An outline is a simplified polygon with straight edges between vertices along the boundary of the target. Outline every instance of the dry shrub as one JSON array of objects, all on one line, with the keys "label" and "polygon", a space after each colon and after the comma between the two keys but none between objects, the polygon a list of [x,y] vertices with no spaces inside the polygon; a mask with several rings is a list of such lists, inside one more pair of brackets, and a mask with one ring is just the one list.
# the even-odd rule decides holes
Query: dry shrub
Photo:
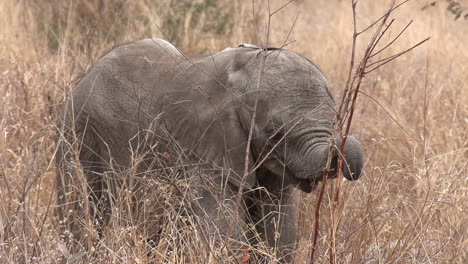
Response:
[{"label": "dry shrub", "polygon": [[[414,22],[410,30],[388,51],[394,53],[430,35],[429,43],[368,76],[363,85],[352,130],[365,147],[367,157],[365,174],[358,182],[344,183],[342,198],[344,202],[337,237],[337,259],[341,263],[466,263],[468,242],[467,195],[468,126],[467,121],[468,52],[463,46],[468,42],[466,21],[454,19],[441,5],[421,11],[421,2],[413,1],[395,14],[397,20],[390,39],[412,18]],[[240,1],[215,3],[210,1],[96,1],[0,1],[0,41],[4,44],[0,49],[0,128],[0,263],[54,263],[69,250],[61,244],[59,221],[55,213],[56,200],[54,155],[57,111],[61,102],[92,63],[115,44],[145,37],[171,37],[181,49],[194,53],[208,53],[245,42],[256,42],[250,3]],[[112,212],[113,222],[103,230],[104,235],[85,256],[78,255],[81,251],[67,252],[80,261],[126,263],[165,262],[172,263],[215,263],[228,260],[225,252],[209,251],[201,243],[193,218],[181,211],[184,207],[174,186],[151,179],[142,179],[128,171],[132,175],[142,181],[141,211],[126,210],[133,202],[124,195]],[[290,37],[294,42],[287,47],[314,61],[327,76],[332,91],[337,99],[346,79],[352,31],[350,6],[347,1],[319,1],[293,2],[273,17],[269,45],[282,46],[297,13],[302,11]],[[301,199],[300,225],[303,231],[295,263],[306,263],[310,249],[316,194],[298,194]],[[323,206],[317,263],[327,262],[330,224],[330,195]],[[359,1],[359,26],[367,25],[389,5],[377,1]],[[259,34],[264,31],[265,2],[257,2],[257,22]],[[151,242],[151,236],[156,233],[162,238],[157,244]],[[273,10],[287,2],[274,2]],[[164,228],[155,230],[155,220]],[[178,186],[188,185],[183,180]]]}]

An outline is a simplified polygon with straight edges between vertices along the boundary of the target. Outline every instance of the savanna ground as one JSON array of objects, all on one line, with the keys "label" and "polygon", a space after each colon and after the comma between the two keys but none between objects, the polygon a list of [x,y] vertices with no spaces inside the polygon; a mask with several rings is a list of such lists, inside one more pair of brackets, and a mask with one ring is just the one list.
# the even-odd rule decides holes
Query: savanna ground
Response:
[{"label": "savanna ground", "polygon": [[[167,38],[178,47],[192,54],[207,54],[242,43],[258,43],[257,36],[264,42],[266,2],[257,1],[255,16],[260,33],[255,32],[251,1],[230,1],[70,0],[33,0],[29,1],[3,0],[0,4],[0,233],[0,263],[55,263],[66,257],[77,262],[112,263],[161,263],[164,259],[168,263],[220,263],[216,252],[208,253],[197,247],[185,247],[185,259],[177,253],[182,244],[197,236],[190,230],[177,230],[177,224],[165,220],[167,229],[159,246],[148,243],[138,225],[130,221],[116,221],[101,240],[88,251],[70,252],[63,243],[56,212],[55,166],[54,162],[56,122],[60,104],[81,77],[98,58],[116,44],[148,37]],[[468,131],[468,21],[461,18],[454,21],[454,15],[446,10],[447,2],[442,0],[422,11],[426,1],[412,1],[394,13],[395,23],[385,40],[390,41],[412,19],[414,23],[390,48],[386,55],[398,52],[427,37],[431,40],[395,61],[369,74],[362,85],[351,133],[361,141],[365,150],[365,173],[358,182],[343,182],[339,227],[337,235],[337,263],[468,263]],[[340,96],[347,78],[352,41],[352,14],[349,0],[295,1],[272,17],[269,46],[282,46],[299,11],[299,17],[291,33],[289,48],[317,63],[328,79],[330,87],[337,100]],[[302,234],[295,263],[306,263],[310,253],[317,196],[317,192],[308,195],[300,193],[300,229]],[[316,264],[329,262],[331,184],[329,184],[322,207]],[[390,1],[362,1],[358,5],[358,28],[363,28],[384,13]],[[149,188],[160,194],[167,190],[166,208],[171,208],[169,187],[157,183]],[[368,34],[362,36],[357,45],[357,58],[367,44]],[[288,1],[271,1],[273,11]],[[174,221],[174,211],[166,210],[166,214]]]}]

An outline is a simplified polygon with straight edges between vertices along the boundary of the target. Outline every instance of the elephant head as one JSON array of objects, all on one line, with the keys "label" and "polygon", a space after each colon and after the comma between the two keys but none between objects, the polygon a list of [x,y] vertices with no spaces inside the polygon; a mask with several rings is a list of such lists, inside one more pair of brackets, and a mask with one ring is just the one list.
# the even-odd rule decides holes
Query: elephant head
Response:
[{"label": "elephant head", "polygon": [[[244,90],[246,95],[244,99],[253,109],[257,99],[255,129],[255,136],[253,142],[253,150],[255,161],[264,160],[263,166],[272,173],[286,175],[286,183],[294,184],[304,191],[310,192],[317,183],[323,179],[328,156],[333,123],[335,116],[335,103],[329,91],[326,79],[317,67],[307,59],[293,52],[275,49],[271,51],[267,50],[264,65],[264,71],[261,70],[260,59],[246,61],[243,70],[249,72],[249,82],[238,78],[232,81],[232,85],[239,86],[238,90]],[[349,180],[356,180],[360,177],[363,167],[363,153],[359,142],[352,136],[348,136],[344,147],[342,172],[344,177]],[[328,179],[336,177],[337,162],[342,139],[339,137],[334,140],[332,153],[331,168]],[[248,130],[252,115],[251,112],[241,115],[245,118],[244,129]]]}]

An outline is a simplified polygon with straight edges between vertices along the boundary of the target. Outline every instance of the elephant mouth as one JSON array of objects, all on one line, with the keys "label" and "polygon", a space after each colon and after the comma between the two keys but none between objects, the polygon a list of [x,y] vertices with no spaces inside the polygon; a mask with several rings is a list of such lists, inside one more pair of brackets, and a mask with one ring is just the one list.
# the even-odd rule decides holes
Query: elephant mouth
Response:
[{"label": "elephant mouth", "polygon": [[[297,182],[296,185],[297,188],[307,193],[311,193],[319,184],[319,183],[323,181],[325,176],[322,172],[319,176],[310,176],[310,175],[303,177],[305,176],[294,177]],[[335,169],[331,168],[327,176],[327,180],[334,179],[338,176],[337,175]]]},{"label": "elephant mouth", "polygon": [[302,191],[306,193],[311,193],[319,184],[323,179],[323,175],[322,177],[318,177],[311,179],[300,179],[296,178],[297,184],[296,182],[296,187]]},{"label": "elephant mouth", "polygon": [[315,189],[318,184],[318,181],[317,183],[307,180],[300,180],[296,186],[297,188],[306,193],[310,193]]}]

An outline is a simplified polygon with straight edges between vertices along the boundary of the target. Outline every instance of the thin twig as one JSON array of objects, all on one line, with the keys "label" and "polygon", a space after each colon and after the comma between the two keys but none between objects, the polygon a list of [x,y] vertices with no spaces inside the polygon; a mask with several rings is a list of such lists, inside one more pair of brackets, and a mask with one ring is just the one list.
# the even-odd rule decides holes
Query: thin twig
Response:
[{"label": "thin twig", "polygon": [[256,23],[255,12],[255,0],[252,0],[252,16],[253,22],[255,33],[255,35],[257,39],[257,45],[260,46],[260,41],[258,32],[258,28]]},{"label": "thin twig", "polygon": [[[324,194],[327,181],[326,178],[324,178],[318,199],[316,204],[315,211],[314,233],[312,247],[311,249],[310,264],[314,264],[314,257],[316,250],[317,242],[318,238],[319,228],[320,210]],[[324,170],[324,174],[328,177],[328,170]]]},{"label": "thin twig", "polygon": [[256,90],[257,92],[252,115],[247,143],[244,164],[244,171],[241,183],[239,187],[236,204],[236,208],[240,208],[241,203],[242,199],[243,189],[247,180],[248,176],[250,175],[249,171],[250,155],[250,147],[252,142],[253,134],[255,127],[256,116],[259,98],[259,94],[261,81],[263,77],[264,65],[265,67],[266,50],[262,48],[261,53],[261,57],[259,73],[257,81],[257,85]]},{"label": "thin twig", "polygon": [[346,83],[342,100],[337,113],[332,137],[330,140],[326,166],[324,170],[324,180],[320,194],[316,205],[314,233],[313,238],[313,242],[311,250],[310,263],[314,263],[314,258],[317,245],[318,238],[319,232],[320,210],[323,198],[323,195],[328,177],[328,174],[331,166],[331,162],[333,147],[333,139],[336,134],[341,128],[343,113],[347,107],[345,107],[345,102],[348,101],[348,96],[350,92],[352,85],[354,82],[354,78],[352,74],[354,67],[356,44],[357,39],[356,12],[357,1],[351,0],[352,9],[353,15],[353,39],[351,55],[350,62],[350,66],[348,75],[348,79]]},{"label": "thin twig", "polygon": [[[394,43],[404,32],[412,23],[413,21],[412,19],[395,38],[384,47],[378,51],[373,53],[370,57],[371,58],[375,56],[386,49]],[[393,19],[392,22],[394,21]]]},{"label": "thin twig", "polygon": [[423,116],[424,120],[423,127],[423,144],[424,142],[423,151],[423,156],[425,171],[425,175],[428,191],[429,192],[431,188],[430,181],[428,164],[427,159],[428,161],[427,152],[428,145],[427,132],[427,116],[429,108],[427,98],[427,90],[429,75],[429,57],[427,57],[426,66],[426,71],[424,87],[424,107]]},{"label": "thin twig", "polygon": [[[261,83],[265,69],[265,63],[267,52],[266,48],[262,48],[260,52],[261,57],[260,62],[258,76],[256,86],[256,95],[250,124],[248,137],[246,146],[246,150],[244,162],[244,170],[238,192],[235,205],[235,209],[238,213],[241,207],[242,199],[243,194],[245,185],[250,174],[249,170],[250,156],[250,152],[255,124],[258,104],[259,102],[259,96]],[[268,45],[270,29],[271,19],[270,5],[270,1],[268,1],[268,18],[266,32],[266,40],[265,47],[269,46]]]},{"label": "thin twig", "polygon": [[374,26],[376,24],[381,20],[387,16],[395,10],[401,6],[412,0],[406,0],[399,4],[394,7],[393,7],[385,14],[377,20],[375,21],[370,25],[363,30],[357,33],[357,35],[359,35],[363,33]]},{"label": "thin twig", "polygon": [[296,0],[291,0],[276,10],[272,13],[270,14],[270,18],[271,17],[278,12],[287,6],[294,1]]},{"label": "thin twig", "polygon": [[[384,16],[382,21],[372,37],[367,48],[364,56],[361,61],[361,64],[367,64],[368,61],[374,49],[378,44],[387,30],[389,29],[393,22],[392,20],[389,24],[389,25],[385,26],[385,25],[391,14],[390,12]],[[390,11],[393,7],[393,2],[391,6],[389,9]],[[365,66],[362,67],[365,68]]]},{"label": "thin twig", "polygon": [[397,121],[395,117],[392,116],[378,100],[374,98],[370,95],[362,91],[360,91],[358,92],[366,96],[376,103],[376,104],[380,106],[383,111],[401,128],[408,136],[417,142],[420,142],[417,138],[413,136]]},{"label": "thin twig", "polygon": [[369,57],[370,59],[373,55],[372,56],[373,52],[373,51],[387,31],[391,26],[395,20],[396,19],[392,19],[389,24],[385,26],[385,28],[380,35],[380,37],[373,43],[372,47],[369,52]]},{"label": "thin twig", "polygon": [[421,45],[430,39],[430,37],[429,37],[416,44],[410,48],[406,50],[391,56],[373,63],[367,65],[366,69],[371,66],[376,64],[382,62],[382,63],[369,70],[363,73],[366,74],[367,74],[379,68],[384,65],[405,54],[417,47]]},{"label": "thin twig", "polygon": [[348,72],[348,77],[347,81],[345,85],[345,90],[339,107],[338,114],[338,118],[337,122],[340,122],[341,114],[344,104],[345,100],[346,100],[349,88],[351,83],[352,75],[354,67],[355,55],[357,36],[356,29],[357,31],[356,18],[356,13],[355,8],[357,4],[357,1],[355,2],[351,0],[352,4],[353,22],[353,37],[351,54],[349,71]]},{"label": "thin twig", "polygon": [[[291,34],[297,22],[298,18],[300,14],[300,12],[298,12],[293,23],[293,24],[288,32],[288,33],[283,43],[279,48],[280,50],[277,54],[272,64],[274,64],[274,63],[278,57],[281,53],[282,49],[288,45],[296,41],[297,40],[293,40],[289,42],[286,41],[288,41]],[[267,57],[271,54],[274,52],[272,52],[266,55]]]}]

